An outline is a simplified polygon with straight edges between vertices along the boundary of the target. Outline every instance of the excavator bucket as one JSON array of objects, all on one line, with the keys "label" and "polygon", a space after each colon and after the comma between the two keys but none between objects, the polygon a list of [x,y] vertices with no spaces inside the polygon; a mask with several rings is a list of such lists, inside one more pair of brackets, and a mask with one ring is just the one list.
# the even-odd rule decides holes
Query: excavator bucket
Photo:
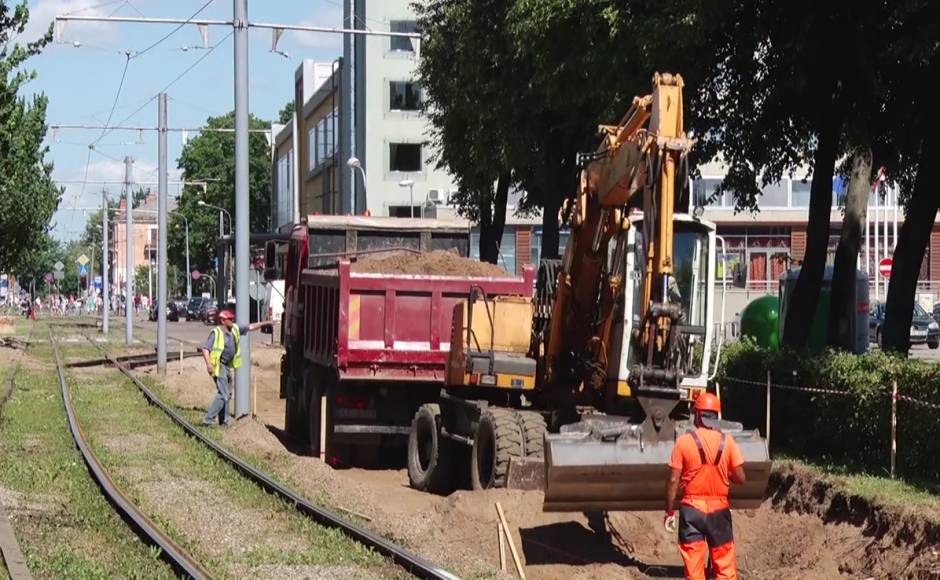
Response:
[{"label": "excavator bucket", "polygon": [[[563,427],[560,434],[545,434],[545,490],[543,510],[556,512],[613,511],[661,511],[664,507],[665,484],[668,472],[668,464],[674,445],[674,440],[644,441],[642,425],[628,423],[626,419],[608,417],[601,421],[584,421]],[[739,423],[722,421],[722,431],[734,437],[744,457],[747,484],[731,486],[731,506],[737,509],[753,509],[761,504],[770,474],[771,464],[766,444],[756,431],[744,431]],[[689,428],[689,424],[680,424],[676,430],[677,435]]]}]

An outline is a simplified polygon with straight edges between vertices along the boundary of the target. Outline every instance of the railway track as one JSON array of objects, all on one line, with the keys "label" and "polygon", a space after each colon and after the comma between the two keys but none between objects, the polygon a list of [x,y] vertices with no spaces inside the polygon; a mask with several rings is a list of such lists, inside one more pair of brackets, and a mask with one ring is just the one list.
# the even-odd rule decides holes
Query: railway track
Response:
[{"label": "railway track", "polygon": [[143,541],[160,549],[165,560],[182,576],[196,580],[211,578],[203,566],[161,530],[152,520],[142,513],[114,482],[91,448],[77,420],[57,341],[50,330],[49,335],[57,370],[61,393],[71,434],[91,474],[111,503],[125,521],[129,522]]},{"label": "railway track", "polygon": [[164,402],[125,365],[89,336],[83,333],[86,339],[98,349],[106,359],[132,382],[150,403],[161,410],[186,433],[209,448],[219,457],[265,491],[293,505],[297,511],[321,525],[337,529],[356,541],[387,557],[416,577],[425,580],[457,580],[456,576],[406,549],[380,536],[329,510],[314,504],[296,492],[275,480],[268,474],[252,466],[205,435],[173,408]]},{"label": "railway track", "polygon": [[[4,506],[0,502],[0,554],[11,580],[30,580],[32,576],[27,563],[18,542]],[[2,417],[3,407],[12,395],[15,387],[16,376],[29,345],[36,327],[33,326],[27,339],[22,345],[22,352],[17,361],[13,364],[8,376],[4,381],[0,395],[0,424],[2,424]],[[14,339],[10,341],[15,344],[20,342]]]}]

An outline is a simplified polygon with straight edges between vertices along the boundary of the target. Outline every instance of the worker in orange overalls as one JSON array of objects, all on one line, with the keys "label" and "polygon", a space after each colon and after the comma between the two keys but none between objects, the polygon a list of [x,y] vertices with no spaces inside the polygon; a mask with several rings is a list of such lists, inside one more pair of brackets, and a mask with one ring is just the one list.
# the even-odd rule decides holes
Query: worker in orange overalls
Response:
[{"label": "worker in orange overalls", "polygon": [[[687,579],[704,579],[707,556],[710,552],[715,579],[737,579],[735,548],[729,499],[729,481],[742,485],[746,479],[741,452],[733,437],[720,431],[720,401],[712,393],[704,393],[697,398],[694,405],[694,428],[677,439],[669,464],[670,470],[666,489],[664,526],[674,534],[678,528],[679,547]],[[683,490],[678,522],[674,511],[674,504],[680,482]]]}]

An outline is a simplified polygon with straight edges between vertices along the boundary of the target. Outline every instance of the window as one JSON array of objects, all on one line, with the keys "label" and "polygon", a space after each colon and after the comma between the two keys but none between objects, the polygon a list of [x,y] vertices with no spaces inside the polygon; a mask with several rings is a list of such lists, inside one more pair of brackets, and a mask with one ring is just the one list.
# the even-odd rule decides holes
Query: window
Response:
[{"label": "window", "polygon": [[292,149],[277,159],[277,187],[276,192],[277,196],[276,209],[276,227],[293,221],[293,179],[292,156],[293,154]]},{"label": "window", "polygon": [[761,188],[761,194],[759,200],[759,207],[769,208],[788,207],[788,199],[787,182],[785,179],[773,184],[769,184]]},{"label": "window", "polygon": [[422,212],[422,208],[419,206],[389,206],[389,217],[401,217],[405,218],[410,217],[423,217]]},{"label": "window", "polygon": [[307,136],[308,140],[307,148],[308,152],[308,171],[312,171],[318,164],[317,147],[317,142],[316,127],[313,127],[308,130]]},{"label": "window", "polygon": [[421,170],[422,166],[421,156],[422,148],[422,144],[396,143],[389,144],[389,170],[400,172],[416,172]]},{"label": "window", "polygon": [[420,109],[421,103],[421,91],[417,84],[413,82],[395,81],[389,82],[389,94],[390,98],[389,105],[390,110],[395,111],[416,111]]},{"label": "window", "polygon": [[801,208],[809,206],[811,183],[810,179],[806,181],[794,178],[791,182],[791,207],[797,207]]},{"label": "window", "polygon": [[718,197],[714,197],[717,189],[723,179],[707,178],[703,179],[698,179],[693,181],[693,197],[695,206],[708,207],[727,207],[733,205],[732,198],[729,192],[725,192]]},{"label": "window", "polygon": [[[394,51],[409,52],[414,52],[414,39],[406,37],[390,37],[390,50]],[[417,22],[413,20],[394,20],[390,22],[390,31],[404,33],[418,33]]]},{"label": "window", "polygon": [[[511,274],[516,274],[516,231],[508,226],[504,231],[499,246],[499,251],[496,264]],[[480,260],[480,235],[479,231],[471,231],[470,258],[474,260]]]}]

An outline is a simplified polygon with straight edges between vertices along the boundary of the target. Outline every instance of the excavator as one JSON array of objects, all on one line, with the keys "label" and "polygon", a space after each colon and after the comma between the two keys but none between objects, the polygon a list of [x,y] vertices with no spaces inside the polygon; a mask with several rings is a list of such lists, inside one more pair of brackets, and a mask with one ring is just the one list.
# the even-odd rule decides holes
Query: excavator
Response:
[{"label": "excavator", "polygon": [[[667,464],[676,437],[690,427],[689,404],[709,388],[710,369],[717,365],[715,314],[716,226],[702,219],[700,207],[689,214],[689,154],[694,142],[683,129],[683,80],[679,74],[658,73],[653,77],[651,94],[636,98],[618,124],[598,127],[602,140],[595,151],[582,155],[579,188],[562,208],[562,219],[571,230],[562,260],[541,260],[534,297],[486,297],[474,292],[454,309],[454,328],[444,396],[473,398],[466,389],[492,386],[498,396],[489,396],[484,408],[501,405],[516,409],[524,440],[531,440],[531,415],[538,412],[545,420],[542,444],[529,444],[523,453],[544,463],[544,511],[633,511],[662,509]],[[766,441],[737,423],[724,420],[722,428],[739,442],[749,483],[732,488],[732,506],[740,508],[758,507],[771,471]],[[505,463],[498,431],[473,441],[474,469],[483,464],[499,470]],[[481,479],[504,484],[511,476],[513,460],[522,465],[521,457],[509,457],[507,473]],[[511,421],[496,422],[505,431],[512,428]],[[528,336],[518,330],[530,324]]]}]

